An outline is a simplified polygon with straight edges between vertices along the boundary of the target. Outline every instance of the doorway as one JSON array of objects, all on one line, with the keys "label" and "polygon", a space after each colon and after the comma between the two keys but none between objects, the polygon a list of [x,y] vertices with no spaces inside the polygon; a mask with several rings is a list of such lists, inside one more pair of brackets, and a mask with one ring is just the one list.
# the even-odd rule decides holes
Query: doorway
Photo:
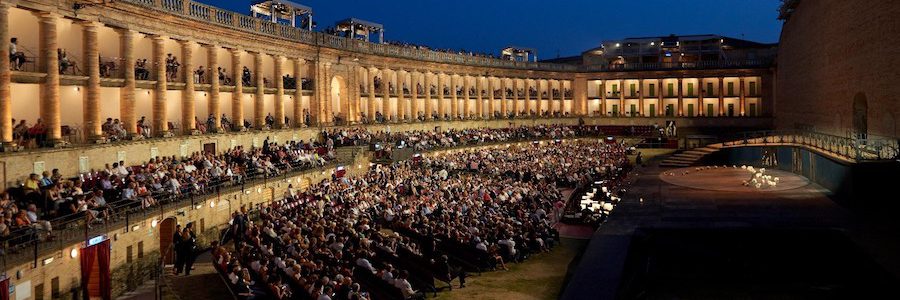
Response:
[{"label": "doorway", "polygon": [[81,249],[80,254],[82,299],[86,300],[91,299],[96,299],[111,300],[110,249],[110,241],[103,236],[90,239],[87,244],[88,246]]},{"label": "doorway", "polygon": [[168,265],[174,264],[174,250],[169,248],[172,246],[177,224],[176,218],[170,217],[162,221],[159,226],[160,251],[164,254],[163,259],[163,264]]}]

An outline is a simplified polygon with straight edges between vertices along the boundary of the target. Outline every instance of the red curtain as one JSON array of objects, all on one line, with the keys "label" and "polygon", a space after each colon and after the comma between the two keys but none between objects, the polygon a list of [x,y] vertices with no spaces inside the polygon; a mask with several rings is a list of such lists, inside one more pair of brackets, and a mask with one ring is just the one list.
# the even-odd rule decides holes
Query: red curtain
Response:
[{"label": "red curtain", "polygon": [[10,300],[10,295],[9,288],[10,280],[8,277],[1,280],[0,281],[0,300]]},{"label": "red curtain", "polygon": [[102,300],[112,300],[111,295],[111,285],[110,262],[110,241],[107,240],[95,246],[97,249],[97,259],[99,259],[98,265],[100,274],[100,287]]},{"label": "red curtain", "polygon": [[90,247],[82,248],[80,253],[81,257],[81,282],[82,296],[83,300],[89,300],[90,298],[88,286],[89,286],[89,281],[91,277],[92,269],[94,261],[97,257],[96,250],[98,246],[92,246]]}]

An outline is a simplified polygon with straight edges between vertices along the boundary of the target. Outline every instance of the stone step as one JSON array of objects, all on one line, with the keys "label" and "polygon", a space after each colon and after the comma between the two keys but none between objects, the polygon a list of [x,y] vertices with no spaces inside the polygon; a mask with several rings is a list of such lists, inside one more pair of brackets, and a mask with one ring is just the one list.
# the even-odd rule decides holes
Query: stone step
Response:
[{"label": "stone step", "polygon": [[697,161],[696,159],[685,158],[679,157],[671,157],[664,160],[662,161],[667,162],[665,161],[672,162],[692,163],[693,163]]},{"label": "stone step", "polygon": [[683,163],[676,163],[672,162],[672,163],[665,162],[661,162],[659,166],[662,167],[689,167],[690,165],[691,164]]}]

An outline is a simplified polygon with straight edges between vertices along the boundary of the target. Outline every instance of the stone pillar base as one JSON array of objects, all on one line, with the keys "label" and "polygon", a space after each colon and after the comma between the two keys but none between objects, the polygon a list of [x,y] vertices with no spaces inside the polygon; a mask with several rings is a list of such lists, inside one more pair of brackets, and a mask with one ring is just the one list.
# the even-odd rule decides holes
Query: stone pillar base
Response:
[{"label": "stone pillar base", "polygon": [[164,131],[160,133],[159,132],[159,137],[166,138],[173,137],[176,135],[171,131]]},{"label": "stone pillar base", "polygon": [[21,150],[21,147],[14,142],[15,141],[11,141],[9,142],[4,142],[0,143],[0,152],[17,152]]},{"label": "stone pillar base", "polygon": [[105,144],[109,143],[109,141],[106,137],[100,136],[96,136],[98,137],[92,137],[88,139],[89,141],[89,143],[96,144]]},{"label": "stone pillar base", "polygon": [[203,133],[199,130],[195,129],[194,130],[190,130],[192,131],[188,134],[192,136],[197,136],[202,134]]},{"label": "stone pillar base", "polygon": [[63,148],[69,146],[69,142],[61,139],[49,139],[45,141],[44,142],[46,147],[53,148]]}]

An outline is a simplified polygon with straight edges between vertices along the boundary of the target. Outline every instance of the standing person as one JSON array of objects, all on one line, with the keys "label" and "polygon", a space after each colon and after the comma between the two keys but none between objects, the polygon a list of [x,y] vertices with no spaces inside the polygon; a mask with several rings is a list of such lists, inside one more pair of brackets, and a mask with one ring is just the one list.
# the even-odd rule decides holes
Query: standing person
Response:
[{"label": "standing person", "polygon": [[175,275],[179,275],[183,271],[184,265],[184,258],[181,252],[181,245],[184,239],[182,236],[182,232],[181,225],[177,224],[175,229],[175,233],[173,234],[172,249],[175,256]]},{"label": "standing person", "polygon": [[181,252],[180,254],[185,258],[183,260],[185,265],[184,268],[185,276],[189,276],[194,263],[195,258],[194,253],[196,246],[196,239],[192,231],[192,222],[183,229],[182,235],[184,239],[182,243]]}]

